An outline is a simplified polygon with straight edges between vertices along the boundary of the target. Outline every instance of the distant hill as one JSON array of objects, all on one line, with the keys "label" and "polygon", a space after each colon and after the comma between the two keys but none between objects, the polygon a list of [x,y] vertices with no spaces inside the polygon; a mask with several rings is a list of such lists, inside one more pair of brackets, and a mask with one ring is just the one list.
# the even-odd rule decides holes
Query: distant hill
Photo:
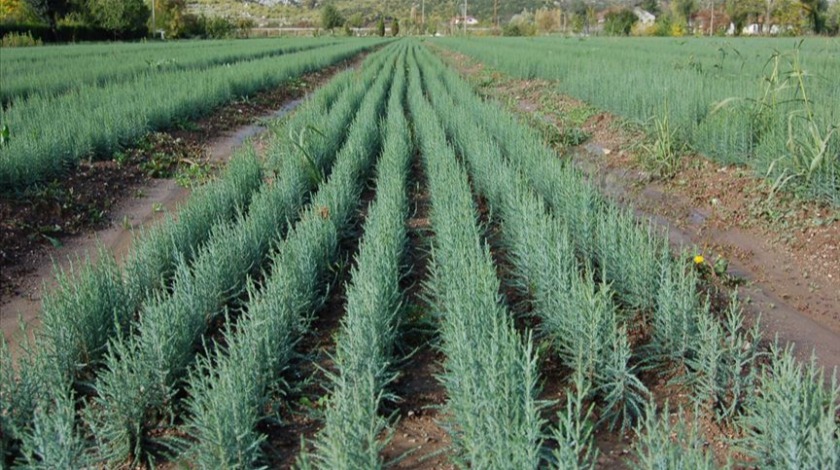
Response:
[{"label": "distant hill", "polygon": [[[253,19],[257,24],[271,26],[305,24],[317,25],[320,20],[320,7],[327,2],[323,0],[187,0],[191,10],[213,16],[246,17]],[[414,7],[418,20],[421,13],[422,0],[330,0],[346,18],[359,13],[366,24],[373,24],[382,14],[387,18],[397,17],[401,20],[409,18]],[[425,0],[426,22],[445,21],[454,16],[459,15],[463,8],[463,0]],[[501,23],[505,22],[524,9],[533,10],[544,7],[553,7],[554,2],[550,0],[498,0],[498,13]],[[483,24],[490,24],[493,18],[494,0],[468,0],[468,14],[476,18]]]}]

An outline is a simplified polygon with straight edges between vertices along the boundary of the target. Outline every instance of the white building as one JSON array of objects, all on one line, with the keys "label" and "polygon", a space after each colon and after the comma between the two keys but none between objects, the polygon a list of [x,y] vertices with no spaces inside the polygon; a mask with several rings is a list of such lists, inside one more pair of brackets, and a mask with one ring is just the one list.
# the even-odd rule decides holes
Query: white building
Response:
[{"label": "white building", "polygon": [[641,24],[646,25],[651,25],[656,21],[656,16],[649,12],[638,7],[633,8],[633,12],[636,16]]}]

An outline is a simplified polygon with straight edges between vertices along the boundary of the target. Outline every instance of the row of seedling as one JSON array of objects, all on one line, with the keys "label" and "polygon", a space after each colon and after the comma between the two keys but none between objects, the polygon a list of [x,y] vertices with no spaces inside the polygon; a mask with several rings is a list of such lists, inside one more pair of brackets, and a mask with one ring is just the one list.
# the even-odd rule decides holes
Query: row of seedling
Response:
[{"label": "row of seedling", "polygon": [[431,276],[426,287],[439,323],[440,348],[446,357],[440,379],[448,393],[445,411],[455,450],[453,457],[458,464],[475,468],[535,468],[540,461],[542,444],[540,406],[537,400],[537,366],[530,335],[523,338],[514,329],[513,320],[500,295],[500,285],[489,249],[483,238],[466,173],[458,162],[433,109],[424,96],[416,58],[413,54],[409,72],[408,102],[423,159],[431,201],[430,219],[434,237],[431,254]]},{"label": "row of seedling", "polygon": [[377,173],[376,198],[369,209],[351,281],[346,290],[346,309],[337,337],[333,372],[328,373],[330,393],[325,412],[323,429],[317,437],[313,455],[303,455],[299,463],[302,468],[314,467],[326,469],[375,469],[384,466],[379,454],[386,442],[383,438],[389,422],[379,414],[382,401],[388,398],[387,385],[395,377],[393,352],[400,322],[402,264],[407,243],[406,220],[408,213],[407,178],[412,149],[411,136],[404,110],[406,79],[405,48],[398,64],[388,103],[387,120],[383,123],[384,143]]},{"label": "row of seedling", "polygon": [[[559,265],[576,266],[589,286],[580,297],[593,310],[602,310],[606,316],[629,322],[638,311],[648,320],[652,341],[632,352],[625,339],[611,343],[597,336],[598,328],[588,328],[592,336],[558,312],[580,311],[586,304],[554,304],[548,310],[557,323],[543,321],[548,328],[558,328],[562,341],[574,343],[572,337],[584,335],[602,342],[597,348],[612,349],[616,361],[607,361],[594,370],[609,375],[616,366],[625,366],[631,358],[643,366],[668,371],[677,368],[690,387],[696,407],[719,420],[735,420],[745,437],[738,445],[761,466],[784,466],[779,462],[798,462],[798,466],[821,468],[823,462],[836,462],[839,457],[837,410],[840,393],[835,382],[828,388],[814,363],[796,365],[789,348],[774,348],[770,367],[759,368],[760,327],[746,328],[741,309],[734,295],[731,304],[720,313],[710,312],[710,303],[698,292],[698,271],[684,262],[685,256],[674,259],[667,252],[666,237],[655,233],[649,224],[636,222],[630,211],[619,209],[599,197],[588,183],[541,144],[538,136],[494,105],[480,101],[460,78],[436,63],[431,74],[440,73],[453,98],[449,111],[464,110],[461,122],[471,115],[480,123],[472,132],[485,138],[474,145],[493,157],[494,167],[484,162],[485,173],[508,167],[507,176],[477,172],[476,182],[485,181],[496,189],[484,187],[489,200],[521,200],[519,207],[502,202],[498,210],[516,222],[504,226],[521,240],[555,237],[553,241],[543,243],[556,258],[544,263],[543,252],[509,246],[515,267],[545,266],[520,278],[519,287],[531,296],[535,310],[540,310],[537,292],[547,279],[569,279],[570,273],[555,274]],[[693,436],[670,448],[675,456],[691,448],[698,462],[707,458]],[[639,431],[644,435],[656,431],[663,447],[670,445],[663,427],[652,423],[650,416]],[[534,223],[532,214],[546,210],[557,222]],[[780,383],[798,382],[788,400],[781,398]],[[617,374],[626,378],[624,390],[644,391],[631,375]],[[780,409],[793,416],[786,424],[787,432],[780,432],[772,427],[782,421]],[[572,347],[564,353],[568,361],[589,362]],[[631,393],[633,412],[643,411],[640,402],[645,393]],[[560,294],[542,289],[555,297],[574,291],[574,287],[559,282]],[[461,131],[463,140],[472,138],[469,131]],[[446,89],[440,88],[432,96],[443,96]],[[592,275],[596,273],[602,286],[597,287]]]},{"label": "row of seedling", "polygon": [[[518,289],[529,299],[533,314],[539,317],[541,330],[551,341],[553,348],[578,379],[577,390],[585,399],[589,391],[602,401],[602,419],[613,425],[629,426],[642,413],[648,394],[629,362],[631,354],[627,332],[613,299],[613,294],[608,286],[595,280],[591,271],[586,269],[582,275],[564,225],[549,213],[543,200],[532,191],[522,176],[505,160],[490,134],[475,122],[469,107],[456,105],[445,86],[437,77],[441,71],[425,57],[422,63],[427,93],[431,98],[453,144],[468,167],[477,193],[485,198],[493,214],[499,217],[502,229],[502,240]],[[576,444],[585,457],[594,457],[594,452],[586,454],[589,444],[585,438],[592,436],[562,435],[562,445]],[[572,453],[557,452],[555,464],[564,468],[589,462]]]},{"label": "row of seedling", "polygon": [[[322,175],[328,170],[346,132],[346,122],[351,120],[367,85],[349,73],[327,89],[330,96],[343,89],[330,108],[340,119],[329,119],[322,100],[316,100],[301,113],[302,118],[324,117],[321,121],[335,125],[319,133],[327,144],[314,149],[296,148],[283,158],[269,158],[281,166],[273,168],[278,175],[270,184],[263,185],[247,209],[240,208],[234,220],[221,222],[204,230],[209,239],[202,245],[186,251],[191,261],[180,251],[155,252],[141,250],[150,244],[142,241],[140,253],[156,255],[145,258],[155,261],[171,257],[175,274],[173,283],[151,284],[149,289],[140,291],[131,283],[133,270],[127,269],[127,282],[122,282],[113,264],[105,266],[111,276],[105,285],[97,278],[82,277],[81,289],[68,283],[58,296],[76,307],[76,311],[65,308],[54,310],[54,329],[61,328],[61,319],[73,335],[57,345],[53,336],[40,336],[29,362],[35,367],[21,366],[22,379],[3,383],[10,391],[9,407],[18,414],[20,401],[28,405],[13,424],[23,442],[24,460],[53,462],[83,460],[89,456],[85,451],[68,458],[63,451],[74,447],[53,443],[53,447],[39,448],[30,442],[51,443],[41,436],[59,431],[36,425],[41,417],[48,415],[58,400],[73,400],[73,392],[68,383],[83,384],[91,377],[79,377],[74,368],[76,360],[86,360],[88,369],[103,355],[105,341],[112,337],[104,357],[104,369],[93,384],[97,399],[86,411],[86,419],[101,446],[99,458],[114,461],[143,454],[150,427],[171,411],[170,398],[195,352],[196,341],[216,317],[230,307],[236,309],[249,275],[258,274],[277,238],[295,218],[307,194],[319,181],[310,177],[313,164]],[[135,300],[134,307],[143,306],[136,316],[133,310],[114,310],[115,303],[101,305],[101,299],[119,299],[121,289],[129,292],[126,298]],[[90,327],[77,333],[63,313],[71,314],[82,311]],[[381,57],[372,57],[372,67],[364,78],[371,82],[382,62]],[[63,426],[62,434],[81,436],[71,421],[52,424]],[[180,233],[185,220],[183,214],[178,223],[170,222],[173,232]],[[87,330],[110,327],[112,331],[94,336]],[[165,237],[157,236],[161,249],[170,248]],[[259,177],[259,167],[252,155],[247,160],[253,164]],[[103,267],[89,267],[90,272],[103,272]],[[147,270],[140,273],[152,280],[153,273]],[[66,354],[61,345],[76,347]],[[98,357],[84,356],[94,350]],[[98,291],[89,294],[90,285]]]},{"label": "row of seedling", "polygon": [[[8,68],[0,79],[0,102],[7,107],[12,101],[19,102],[30,95],[53,96],[84,85],[105,85],[131,79],[138,75],[151,74],[174,70],[205,70],[211,67],[325,47],[337,41],[314,38],[286,38],[279,40],[234,41],[216,42],[212,45],[193,42],[174,42],[154,44],[150,47],[138,48],[126,43],[112,43],[93,48],[72,46],[64,49],[63,54],[40,57],[30,51],[4,51],[4,63]],[[74,48],[78,53],[67,51]]]},{"label": "row of seedling", "polygon": [[8,193],[22,190],[35,183],[48,181],[87,156],[109,155],[122,146],[130,144],[149,131],[170,128],[174,121],[194,119],[216,107],[233,99],[288,82],[306,73],[318,70],[346,59],[374,46],[376,42],[365,41],[361,42],[351,41],[316,49],[240,63],[235,66],[220,66],[201,71],[174,71],[137,77],[131,80],[102,87],[86,86],[59,96],[34,96],[3,110],[2,123],[9,131],[9,140],[0,150],[0,193]]},{"label": "row of seedling", "polygon": [[352,226],[364,187],[380,147],[379,117],[384,106],[394,67],[395,53],[389,48],[386,67],[372,73],[378,77],[368,86],[369,90],[350,129],[346,144],[338,154],[335,169],[313,199],[301,218],[280,246],[272,261],[272,273],[267,276],[262,289],[251,288],[249,306],[235,327],[225,331],[225,345],[200,362],[190,373],[187,430],[195,442],[188,451],[189,460],[202,468],[248,468],[259,464],[264,437],[256,428],[282,379],[282,373],[292,356],[296,342],[306,330],[322,297],[325,280],[338,256],[338,242]]}]

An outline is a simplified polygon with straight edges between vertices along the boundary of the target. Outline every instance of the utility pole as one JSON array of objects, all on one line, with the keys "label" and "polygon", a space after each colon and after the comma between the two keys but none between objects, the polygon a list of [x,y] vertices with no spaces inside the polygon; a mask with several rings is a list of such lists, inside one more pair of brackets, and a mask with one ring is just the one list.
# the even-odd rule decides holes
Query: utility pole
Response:
[{"label": "utility pole", "polygon": [[493,21],[496,28],[500,27],[499,26],[498,15],[498,0],[494,0]]},{"label": "utility pole", "polygon": [[155,37],[157,34],[156,21],[155,12],[155,8],[156,4],[155,0],[152,0],[152,37]]},{"label": "utility pole", "polygon": [[711,14],[710,25],[710,30],[709,37],[714,36],[714,27],[715,9],[715,5],[713,0],[712,2]]},{"label": "utility pole", "polygon": [[422,30],[421,31],[424,36],[426,32],[425,25],[425,0],[422,0],[421,5],[421,26]]},{"label": "utility pole", "polygon": [[467,34],[467,17],[468,5],[467,0],[464,0],[464,14],[462,19],[463,23],[463,27],[464,35],[465,37]]}]

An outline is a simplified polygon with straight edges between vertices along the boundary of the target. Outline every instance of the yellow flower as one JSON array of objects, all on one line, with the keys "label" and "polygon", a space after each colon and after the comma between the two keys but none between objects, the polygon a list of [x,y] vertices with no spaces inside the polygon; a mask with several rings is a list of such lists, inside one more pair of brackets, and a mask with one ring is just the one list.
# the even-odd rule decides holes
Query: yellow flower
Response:
[{"label": "yellow flower", "polygon": [[699,265],[700,264],[704,263],[705,260],[703,256],[701,255],[695,255],[693,259],[694,263]]}]

